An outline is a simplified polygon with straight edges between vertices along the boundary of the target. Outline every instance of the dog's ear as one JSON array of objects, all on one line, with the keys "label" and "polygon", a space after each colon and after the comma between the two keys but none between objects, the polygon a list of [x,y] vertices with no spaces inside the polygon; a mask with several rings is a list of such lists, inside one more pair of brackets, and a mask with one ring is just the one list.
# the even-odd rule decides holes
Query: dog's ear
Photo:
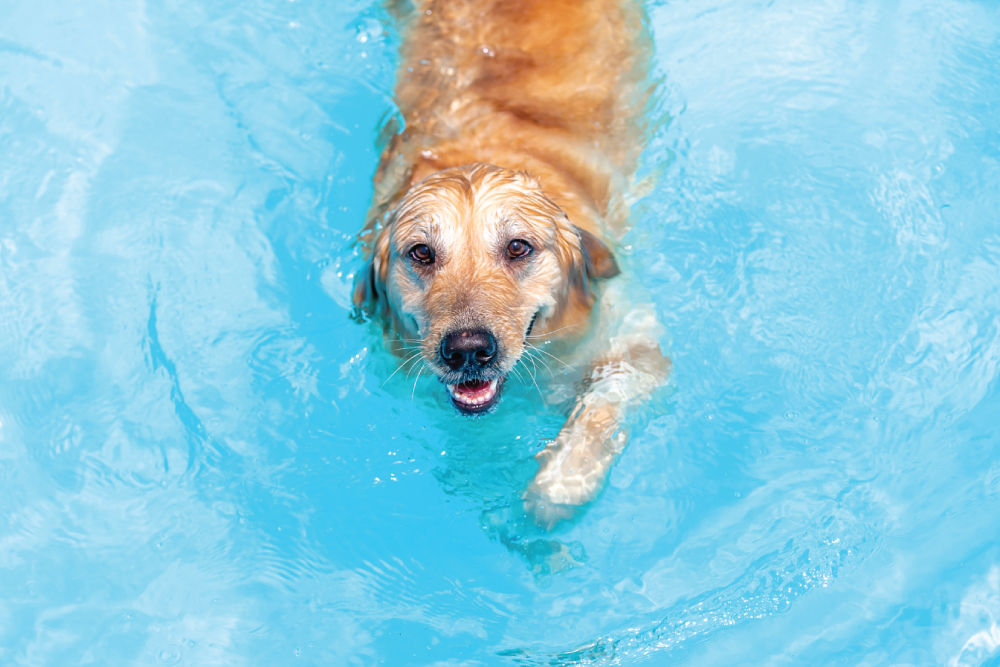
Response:
[{"label": "dog's ear", "polygon": [[371,259],[364,268],[356,275],[353,293],[353,302],[355,306],[369,313],[373,310],[374,303],[378,299],[379,293],[378,286],[376,280],[376,272],[373,265],[374,263]]},{"label": "dog's ear", "polygon": [[591,280],[609,278],[618,274],[619,270],[611,250],[597,236],[570,223],[568,219],[564,217],[559,226],[559,253],[564,263],[567,293],[566,307],[577,313],[576,317],[584,317],[593,304],[596,295]]},{"label": "dog's ear", "polygon": [[589,277],[606,279],[618,275],[620,270],[612,252],[602,240],[595,235],[578,227],[574,227],[580,239],[580,243],[586,271]]},{"label": "dog's ear", "polygon": [[389,246],[387,234],[384,229],[375,242],[371,255],[365,267],[356,275],[353,296],[353,302],[355,306],[370,314],[376,314],[379,302],[385,298],[384,289],[388,266],[388,258]]}]

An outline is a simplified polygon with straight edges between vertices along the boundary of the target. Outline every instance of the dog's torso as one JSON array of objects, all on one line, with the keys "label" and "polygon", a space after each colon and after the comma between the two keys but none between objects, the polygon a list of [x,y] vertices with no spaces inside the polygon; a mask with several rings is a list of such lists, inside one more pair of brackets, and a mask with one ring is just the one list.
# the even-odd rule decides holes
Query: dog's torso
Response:
[{"label": "dog's torso", "polygon": [[615,0],[432,0],[418,5],[404,44],[396,98],[406,129],[391,140],[376,175],[373,220],[390,208],[413,184],[442,169],[480,162],[528,172],[540,181],[545,191],[576,225],[596,235],[620,232],[627,213],[621,199],[641,148],[642,120],[650,92],[646,65],[650,47],[637,5]]}]

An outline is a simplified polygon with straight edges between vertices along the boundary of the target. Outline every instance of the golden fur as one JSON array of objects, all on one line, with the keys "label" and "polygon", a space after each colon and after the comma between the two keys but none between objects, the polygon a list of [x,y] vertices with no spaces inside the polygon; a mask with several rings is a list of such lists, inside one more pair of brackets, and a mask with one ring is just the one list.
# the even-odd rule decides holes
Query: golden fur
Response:
[{"label": "golden fur", "polygon": [[[418,4],[406,30],[396,96],[406,128],[389,141],[376,174],[373,207],[362,238],[370,250],[370,262],[356,283],[355,302],[383,320],[402,338],[420,340],[423,359],[445,383],[461,382],[463,377],[501,380],[521,358],[529,331],[534,342],[575,336],[587,328],[596,296],[596,282],[619,273],[607,237],[621,233],[627,211],[621,199],[641,147],[641,120],[648,98],[647,39],[639,6],[628,0],[429,0]],[[585,392],[556,442],[539,455],[542,465],[528,495],[530,509],[583,503],[594,495],[624,439],[617,426],[626,403],[649,391],[650,382],[627,382],[629,396],[610,398],[617,391]],[[645,341],[595,363],[592,387],[609,377],[639,375],[663,378],[666,365],[655,344]],[[455,371],[440,352],[449,333],[484,330],[496,337],[496,356],[482,372]],[[511,257],[511,241],[529,244],[528,257]],[[431,262],[414,261],[414,248],[431,253]],[[646,351],[633,356],[655,361],[629,363],[632,348]]]}]

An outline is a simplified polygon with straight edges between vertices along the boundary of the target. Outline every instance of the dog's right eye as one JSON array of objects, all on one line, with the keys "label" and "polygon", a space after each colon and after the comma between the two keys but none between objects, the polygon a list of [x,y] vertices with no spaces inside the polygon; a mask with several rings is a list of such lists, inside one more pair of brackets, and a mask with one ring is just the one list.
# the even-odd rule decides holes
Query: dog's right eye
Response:
[{"label": "dog's right eye", "polygon": [[419,263],[426,265],[432,264],[434,261],[434,253],[432,249],[425,244],[417,244],[410,249],[408,253],[411,259]]}]

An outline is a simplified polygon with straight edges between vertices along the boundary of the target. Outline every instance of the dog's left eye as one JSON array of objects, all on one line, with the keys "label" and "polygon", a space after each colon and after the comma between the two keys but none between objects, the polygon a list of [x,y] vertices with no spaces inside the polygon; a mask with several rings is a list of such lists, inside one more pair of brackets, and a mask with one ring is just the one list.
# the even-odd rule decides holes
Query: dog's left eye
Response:
[{"label": "dog's left eye", "polygon": [[519,239],[516,239],[509,242],[507,248],[507,255],[512,259],[522,258],[530,254],[533,250],[532,246],[527,241]]}]

